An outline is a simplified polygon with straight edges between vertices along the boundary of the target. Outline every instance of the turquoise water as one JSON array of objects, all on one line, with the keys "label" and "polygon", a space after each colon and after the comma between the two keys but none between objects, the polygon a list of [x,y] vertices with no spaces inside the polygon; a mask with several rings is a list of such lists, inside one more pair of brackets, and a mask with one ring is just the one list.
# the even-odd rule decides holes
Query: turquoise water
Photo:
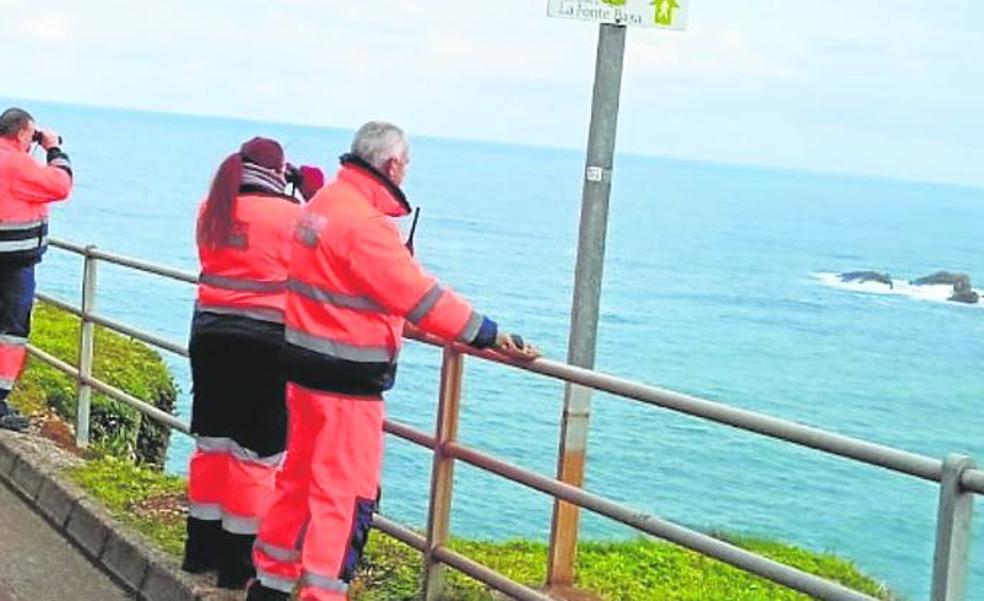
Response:
[{"label": "turquoise water", "polygon": [[[920,298],[832,287],[818,274],[872,268],[906,279],[941,269],[964,271],[984,281],[978,261],[984,251],[984,190],[626,156],[617,160],[598,354],[600,370],[937,457],[959,450],[984,459],[984,377],[984,311]],[[846,555],[911,599],[926,598],[932,558],[936,489],[927,483],[599,394],[592,415],[587,488],[697,528],[767,535]],[[414,141],[408,196],[423,208],[416,248],[423,262],[505,325],[534,339],[551,358],[564,358],[580,197],[581,154],[577,152],[421,138]],[[221,157],[254,133],[282,139],[292,160],[332,166],[351,135],[339,130],[30,103],[40,121],[60,128],[77,167],[77,186],[72,202],[54,210],[53,235],[191,270],[196,268],[191,232],[195,207]],[[552,381],[469,360],[461,436],[466,443],[550,475],[554,470],[563,387]],[[453,531],[462,536],[547,538],[551,503],[546,498],[461,465],[458,471]],[[99,311],[176,340],[186,339],[193,294],[192,288],[105,266],[100,273]],[[385,462],[384,513],[412,524],[424,524],[430,463],[427,453],[391,438]],[[432,429],[439,367],[439,351],[410,344],[404,355],[397,388],[388,398],[389,415],[422,428]],[[79,259],[53,250],[40,270],[41,289],[75,301],[80,278]],[[984,599],[984,548],[978,520],[970,599]],[[600,517],[586,516],[583,529],[589,537],[628,537],[633,533]],[[168,469],[183,472],[190,444],[176,437]],[[188,367],[178,358],[168,358],[187,394]],[[180,413],[189,415],[185,393]]]}]

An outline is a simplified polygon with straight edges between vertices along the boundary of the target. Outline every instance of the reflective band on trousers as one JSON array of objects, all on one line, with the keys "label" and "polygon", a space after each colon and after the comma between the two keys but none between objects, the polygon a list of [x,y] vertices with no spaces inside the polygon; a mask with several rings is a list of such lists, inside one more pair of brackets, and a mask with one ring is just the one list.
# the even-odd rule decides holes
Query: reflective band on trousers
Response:
[{"label": "reflective band on trousers", "polygon": [[288,549],[267,543],[257,538],[254,544],[254,549],[258,550],[270,557],[278,561],[285,562],[294,562],[301,560],[301,552],[295,549]]},{"label": "reflective band on trousers", "polygon": [[289,594],[292,593],[295,586],[296,581],[278,576],[261,570],[257,570],[257,577],[261,584],[268,588]]},{"label": "reflective band on trousers", "polygon": [[363,346],[356,346],[308,334],[287,326],[285,333],[285,340],[289,343],[318,353],[345,360],[364,363],[373,362],[391,362],[394,358],[394,353],[385,347]]},{"label": "reflective band on trousers", "polygon": [[9,391],[13,389],[15,383],[13,379],[0,378],[0,390]]},{"label": "reflective band on trousers", "polygon": [[203,273],[200,277],[200,283],[206,285],[219,288],[236,291],[263,293],[275,293],[284,291],[287,286],[287,280],[273,281],[265,281],[237,278],[233,278]]},{"label": "reflective band on trousers", "polygon": [[28,339],[24,337],[20,337],[6,334],[0,334],[0,345],[4,345],[18,347],[22,347],[27,345]]},{"label": "reflective band on trousers", "polygon": [[459,340],[466,343],[470,343],[474,341],[480,330],[485,317],[477,312],[472,312],[471,316],[459,336]]},{"label": "reflective band on trousers", "polygon": [[383,308],[372,299],[366,296],[354,295],[332,292],[296,279],[292,279],[287,283],[290,291],[315,301],[349,309],[374,312],[384,312]]},{"label": "reflective band on trousers", "polygon": [[412,323],[417,324],[425,318],[436,305],[445,291],[443,287],[439,284],[435,284],[422,298],[417,304],[407,315],[407,319]]},{"label": "reflective band on trousers", "polygon": [[348,584],[341,580],[334,578],[328,577],[313,573],[305,572],[301,579],[301,586],[306,587],[315,588],[331,592],[345,593],[348,589]]},{"label": "reflective band on trousers", "polygon": [[39,239],[35,237],[29,239],[8,241],[0,241],[0,252],[14,252],[28,250],[33,250],[47,245],[48,241],[46,236]]},{"label": "reflective band on trousers", "polygon": [[8,231],[29,230],[44,226],[47,221],[41,220],[34,220],[36,221],[20,222],[0,222],[0,231]]},{"label": "reflective band on trousers", "polygon": [[206,521],[221,521],[223,530],[233,534],[255,535],[258,531],[261,519],[239,516],[224,510],[220,504],[210,503],[189,502],[189,515],[193,518]]},{"label": "reflective band on trousers", "polygon": [[254,451],[244,448],[231,438],[217,437],[196,437],[196,446],[197,450],[203,453],[227,453],[238,459],[253,462],[270,467],[276,467],[280,465],[285,455],[284,452],[265,457],[261,457]]},{"label": "reflective band on trousers", "polygon": [[275,309],[254,307],[246,308],[205,304],[198,302],[196,305],[196,311],[243,317],[256,320],[280,324],[284,324],[284,316],[282,311]]},{"label": "reflective band on trousers", "polygon": [[260,518],[237,516],[227,511],[223,510],[222,519],[222,526],[224,530],[232,534],[251,535],[257,534],[260,524]]},{"label": "reflective band on trousers", "polygon": [[222,519],[222,510],[219,504],[189,502],[189,515],[194,518],[202,520],[209,520],[213,521]]}]

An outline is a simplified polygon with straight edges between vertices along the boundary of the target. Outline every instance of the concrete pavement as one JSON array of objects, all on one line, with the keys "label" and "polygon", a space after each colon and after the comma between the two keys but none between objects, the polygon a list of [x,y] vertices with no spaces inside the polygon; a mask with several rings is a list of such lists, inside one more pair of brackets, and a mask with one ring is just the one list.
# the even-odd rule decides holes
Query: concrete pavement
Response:
[{"label": "concrete pavement", "polygon": [[28,506],[0,480],[0,601],[130,601],[134,599],[92,563],[75,547]]}]

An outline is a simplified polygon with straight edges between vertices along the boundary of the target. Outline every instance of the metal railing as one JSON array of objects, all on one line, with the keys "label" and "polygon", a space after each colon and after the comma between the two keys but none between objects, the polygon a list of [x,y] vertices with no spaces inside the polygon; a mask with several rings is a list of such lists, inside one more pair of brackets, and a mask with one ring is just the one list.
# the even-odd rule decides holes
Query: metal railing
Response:
[{"label": "metal railing", "polygon": [[[445,566],[449,566],[515,599],[543,601],[551,598],[543,592],[514,581],[448,548],[455,465],[459,461],[603,516],[798,591],[830,601],[869,601],[874,598],[817,576],[767,558],[695,530],[689,529],[547,476],[514,465],[461,444],[457,438],[465,355],[476,357],[574,384],[857,461],[939,484],[936,543],[930,601],[963,601],[968,571],[974,494],[984,494],[984,474],[969,457],[953,455],[941,460],[837,434],[750,411],[546,359],[521,364],[496,353],[419,335],[414,339],[443,349],[439,404],[433,435],[392,420],[385,421],[385,432],[433,451],[428,521],[424,534],[376,514],[373,527],[424,553],[423,599],[433,601],[442,598]],[[30,344],[28,349],[33,356],[79,380],[77,441],[80,446],[88,445],[90,397],[93,390],[131,406],[171,428],[189,435],[190,427],[173,416],[92,376],[94,325],[100,325],[156,347],[186,357],[187,348],[95,313],[97,263],[101,261],[192,284],[199,278],[194,274],[54,239],[52,246],[84,257],[81,308],[39,292],[37,297],[82,319],[78,363],[75,367]],[[551,541],[572,545],[577,541]]]}]

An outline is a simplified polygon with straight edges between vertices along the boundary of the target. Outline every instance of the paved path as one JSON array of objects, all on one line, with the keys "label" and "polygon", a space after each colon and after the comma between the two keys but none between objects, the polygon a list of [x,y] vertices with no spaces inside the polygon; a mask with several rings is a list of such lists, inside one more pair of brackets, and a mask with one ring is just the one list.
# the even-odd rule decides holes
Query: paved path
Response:
[{"label": "paved path", "polygon": [[107,576],[84,557],[80,551],[64,538],[28,506],[2,482],[0,482],[0,601],[132,601],[133,597],[128,595]]}]

